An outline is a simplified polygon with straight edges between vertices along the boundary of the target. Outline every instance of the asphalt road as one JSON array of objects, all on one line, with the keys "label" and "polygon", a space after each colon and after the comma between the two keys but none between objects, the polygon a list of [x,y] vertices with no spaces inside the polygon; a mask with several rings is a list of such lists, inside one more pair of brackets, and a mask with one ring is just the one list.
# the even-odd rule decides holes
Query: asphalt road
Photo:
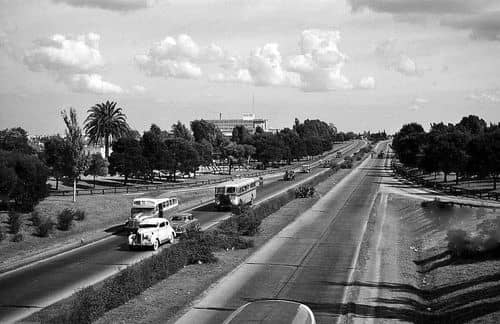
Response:
[{"label": "asphalt road", "polygon": [[[345,289],[347,283],[351,281],[368,218],[374,206],[385,160],[369,158],[355,170],[324,195],[314,206],[286,227],[233,272],[222,280],[189,310],[177,323],[197,323],[202,324],[221,323],[233,311],[246,302],[263,299],[282,299],[300,302],[309,306],[315,314],[317,323],[335,323],[346,308]],[[386,144],[382,144],[378,149],[383,149]]]},{"label": "asphalt road", "polygon": [[[0,275],[0,323],[17,321],[47,306],[71,295],[75,290],[95,283],[117,272],[127,266],[152,255],[153,251],[129,251],[125,233],[118,233],[108,238],[19,269]],[[308,174],[297,174],[296,180],[292,182],[281,181],[281,177],[266,179],[264,186],[259,188],[256,203],[284,189],[320,172],[325,169],[315,168]],[[196,209],[192,212],[200,221],[202,228],[206,228],[229,216],[230,212],[217,212],[211,204]],[[359,143],[349,149],[347,155],[359,150],[363,143]],[[168,247],[167,243],[162,248]]]}]

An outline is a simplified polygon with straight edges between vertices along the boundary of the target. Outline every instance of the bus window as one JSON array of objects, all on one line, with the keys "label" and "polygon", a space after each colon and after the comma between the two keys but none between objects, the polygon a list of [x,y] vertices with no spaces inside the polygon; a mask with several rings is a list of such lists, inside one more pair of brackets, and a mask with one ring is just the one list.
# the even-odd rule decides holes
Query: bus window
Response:
[{"label": "bus window", "polygon": [[235,191],[235,187],[227,187],[226,192],[230,194],[233,193],[235,193],[236,189]]},{"label": "bus window", "polygon": [[216,194],[224,194],[225,188],[223,187],[218,187],[214,190],[216,190]]}]

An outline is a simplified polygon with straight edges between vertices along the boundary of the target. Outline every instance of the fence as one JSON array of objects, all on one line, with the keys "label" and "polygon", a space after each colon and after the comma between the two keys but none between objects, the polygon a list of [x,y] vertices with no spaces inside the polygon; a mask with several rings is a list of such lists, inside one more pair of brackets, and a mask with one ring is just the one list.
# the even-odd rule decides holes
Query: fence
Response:
[{"label": "fence", "polygon": [[421,171],[416,168],[409,168],[402,165],[401,163],[393,161],[392,168],[396,174],[400,175],[405,178],[413,182],[426,187],[435,189],[451,195],[463,196],[468,197],[486,199],[500,201],[500,192],[496,192],[491,189],[470,189],[457,187],[453,184],[441,183],[425,179],[420,176]]}]

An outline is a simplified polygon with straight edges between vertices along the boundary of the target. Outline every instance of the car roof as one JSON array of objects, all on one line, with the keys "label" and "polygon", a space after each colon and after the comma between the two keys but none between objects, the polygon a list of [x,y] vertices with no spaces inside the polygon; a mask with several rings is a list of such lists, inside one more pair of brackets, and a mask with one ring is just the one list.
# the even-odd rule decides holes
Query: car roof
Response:
[{"label": "car roof", "polygon": [[225,320],[223,324],[251,323],[272,324],[315,324],[315,318],[310,308],[303,304],[295,302],[283,300],[261,300],[248,303],[240,307]]},{"label": "car roof", "polygon": [[155,218],[148,218],[142,221],[140,224],[146,224],[155,225],[162,221],[166,221],[166,219],[158,217],[153,217]]},{"label": "car roof", "polygon": [[236,179],[222,183],[217,185],[217,187],[232,186],[237,186],[242,185],[249,184],[253,182],[257,182],[259,180],[255,178],[239,178],[237,179]]}]

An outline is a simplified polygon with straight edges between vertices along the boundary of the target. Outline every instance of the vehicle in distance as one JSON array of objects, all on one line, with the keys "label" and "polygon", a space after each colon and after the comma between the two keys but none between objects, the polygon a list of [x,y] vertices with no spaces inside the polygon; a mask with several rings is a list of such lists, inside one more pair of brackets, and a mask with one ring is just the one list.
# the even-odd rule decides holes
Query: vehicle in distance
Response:
[{"label": "vehicle in distance", "polygon": [[384,151],[383,153],[382,151],[378,153],[378,157],[379,159],[383,159],[384,157]]},{"label": "vehicle in distance", "polygon": [[136,248],[150,247],[154,250],[157,250],[160,245],[166,242],[172,243],[175,236],[175,232],[167,219],[154,217],[156,218],[149,218],[141,222],[136,232],[129,235],[128,240],[129,249],[133,250]]},{"label": "vehicle in distance", "polygon": [[188,230],[198,231],[201,229],[200,222],[190,213],[178,213],[171,216],[171,225],[175,232],[177,236],[186,234]]},{"label": "vehicle in distance", "polygon": [[215,204],[218,210],[219,209],[236,207],[248,204],[252,204],[256,197],[257,190],[256,189],[260,179],[252,178],[240,178],[220,184],[215,187]]},{"label": "vehicle in distance", "polygon": [[168,197],[166,198],[137,198],[133,200],[130,217],[128,219],[125,225],[126,228],[130,230],[134,230],[138,228],[140,223],[146,219],[158,217],[163,218],[167,217],[179,209],[179,202],[177,198],[173,197]]},{"label": "vehicle in distance", "polygon": [[339,151],[337,151],[336,156],[338,158],[340,158],[342,155],[343,154]]},{"label": "vehicle in distance", "polygon": [[287,181],[294,180],[295,178],[295,172],[292,170],[289,170],[285,171],[285,173],[283,177],[283,180]]},{"label": "vehicle in distance", "polygon": [[309,173],[311,170],[311,166],[309,164],[305,164],[301,166],[301,172],[304,173]]},{"label": "vehicle in distance", "polygon": [[262,300],[248,303],[240,307],[229,316],[222,324],[258,323],[263,324],[314,324],[316,323],[314,315],[309,307],[303,304],[295,302],[283,300]]}]

